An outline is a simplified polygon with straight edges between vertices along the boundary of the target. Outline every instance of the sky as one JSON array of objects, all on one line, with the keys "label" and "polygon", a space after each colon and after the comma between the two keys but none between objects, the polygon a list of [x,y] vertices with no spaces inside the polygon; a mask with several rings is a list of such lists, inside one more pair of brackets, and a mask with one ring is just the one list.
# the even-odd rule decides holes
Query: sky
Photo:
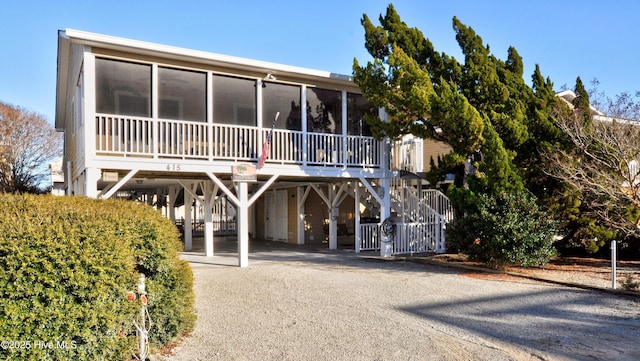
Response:
[{"label": "sky", "polygon": [[[72,29],[228,55],[350,75],[354,58],[364,65],[370,58],[364,47],[364,31],[360,21],[364,13],[377,25],[380,14],[384,14],[390,1],[366,0],[279,1],[155,0],[98,1],[88,0],[36,0],[32,1],[4,0],[0,12],[0,100],[42,114],[49,122],[54,123],[56,89],[57,33],[59,29]],[[392,2],[402,20],[411,27],[416,27],[433,43],[436,50],[463,60],[452,27],[453,16],[474,29],[495,56],[506,60],[508,47],[513,46],[523,58],[526,84],[531,85],[531,74],[538,63],[544,76],[550,78],[556,90],[573,89],[578,75],[588,89],[596,78],[599,90],[612,97],[623,92],[634,93],[640,89],[640,0],[621,0],[608,2],[592,0],[537,1],[459,0],[453,1],[431,0],[397,0]]]}]

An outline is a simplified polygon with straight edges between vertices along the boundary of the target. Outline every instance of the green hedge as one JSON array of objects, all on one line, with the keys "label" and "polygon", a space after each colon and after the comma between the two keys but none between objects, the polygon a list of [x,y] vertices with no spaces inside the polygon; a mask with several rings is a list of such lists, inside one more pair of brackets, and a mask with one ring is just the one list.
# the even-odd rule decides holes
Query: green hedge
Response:
[{"label": "green hedge", "polygon": [[129,358],[137,348],[133,321],[138,312],[139,302],[129,302],[126,298],[127,293],[135,289],[141,271],[146,276],[150,315],[153,322],[150,337],[152,347],[158,348],[193,327],[195,319],[192,273],[187,263],[179,259],[180,244],[176,228],[155,209],[139,203],[110,200],[95,200],[79,197],[62,197],[0,194],[0,341],[5,341],[0,352],[0,359],[33,360],[123,360]]}]

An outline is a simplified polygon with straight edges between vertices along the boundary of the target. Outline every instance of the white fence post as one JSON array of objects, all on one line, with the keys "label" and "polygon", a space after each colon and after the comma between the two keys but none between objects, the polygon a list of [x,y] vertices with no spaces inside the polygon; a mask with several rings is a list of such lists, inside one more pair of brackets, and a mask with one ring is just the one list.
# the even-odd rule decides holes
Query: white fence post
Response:
[{"label": "white fence post", "polygon": [[617,248],[616,241],[614,240],[612,241],[611,242],[611,257],[612,277],[612,288],[616,290],[617,284],[616,276],[617,272],[616,266],[617,264],[617,259],[616,261],[617,255]]}]

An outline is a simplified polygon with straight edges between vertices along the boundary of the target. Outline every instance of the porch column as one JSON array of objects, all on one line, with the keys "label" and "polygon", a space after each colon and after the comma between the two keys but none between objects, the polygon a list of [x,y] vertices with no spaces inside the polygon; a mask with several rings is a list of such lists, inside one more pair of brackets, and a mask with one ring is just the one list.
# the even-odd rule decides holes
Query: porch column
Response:
[{"label": "porch column", "polygon": [[212,257],[214,254],[214,247],[213,226],[213,214],[212,209],[205,200],[204,228],[204,239],[205,257]]},{"label": "porch column", "polygon": [[202,187],[204,198],[202,204],[205,210],[204,219],[204,237],[205,257],[211,257],[214,255],[214,240],[213,217],[213,206],[214,206],[218,190],[218,186],[212,182],[203,182]]},{"label": "porch column", "polygon": [[248,224],[249,219],[248,214],[249,201],[248,200],[248,187],[247,182],[238,182],[238,202],[239,200],[238,209],[238,244],[239,266],[244,267],[248,266],[249,237],[248,236],[249,229]]},{"label": "porch column", "polygon": [[84,172],[84,195],[90,198],[97,198],[98,196],[97,184],[100,172],[100,170],[95,168],[86,168]]},{"label": "porch column", "polygon": [[356,183],[354,188],[355,192],[354,211],[354,229],[355,251],[356,253],[360,253],[361,250],[362,240],[360,220],[361,216],[360,210],[361,194],[360,184]]},{"label": "porch column", "polygon": [[301,100],[300,104],[301,116],[301,130],[303,135],[302,142],[302,158],[303,166],[306,166],[309,158],[309,154],[308,154],[310,150],[308,146],[308,137],[307,120],[308,122],[307,113],[307,89],[306,85],[301,85]]},{"label": "porch column", "polygon": [[349,183],[347,182],[341,184],[339,189],[336,190],[337,185],[335,184],[330,185],[330,196],[329,198],[331,202],[330,209],[330,249],[338,249],[337,221],[339,216],[339,207],[340,205],[348,195],[347,196],[346,192],[349,188]]},{"label": "porch column", "polygon": [[168,208],[168,212],[169,218],[174,224],[176,220],[175,209],[175,204],[177,196],[179,192],[179,189],[175,187],[171,186],[170,186],[168,190],[168,198],[169,198],[167,206]]},{"label": "porch column", "polygon": [[192,246],[192,210],[193,198],[190,192],[185,190],[184,195],[184,222],[183,226],[184,230],[184,251],[191,251],[193,247]]},{"label": "porch column", "polygon": [[[391,142],[389,138],[385,138],[385,140],[380,143],[381,151],[381,165],[383,168],[383,178],[381,179],[382,195],[380,213],[381,221],[384,222],[391,214],[391,197],[390,193],[391,183],[390,165],[391,157]],[[392,254],[392,240],[385,239],[381,234],[380,255],[383,257],[390,257]],[[388,121],[387,113],[384,108],[379,108],[379,117],[384,121]]]},{"label": "porch column", "polygon": [[341,123],[342,130],[341,139],[342,145],[341,143],[342,150],[339,161],[342,163],[343,168],[347,168],[347,164],[348,154],[347,150],[348,120],[348,114],[347,110],[348,106],[348,94],[346,90],[343,90],[341,95],[342,101],[342,125]]},{"label": "porch column", "polygon": [[335,189],[335,185],[331,184],[328,187],[328,196],[329,202],[328,206],[329,214],[329,249],[333,250],[337,248],[337,221],[339,209],[334,205],[336,193]]},{"label": "porch column", "polygon": [[250,236],[251,234],[255,240],[256,236],[256,212],[255,208],[253,204],[251,204],[248,209],[249,217],[249,230]]},{"label": "porch column", "polygon": [[224,183],[211,172],[206,172],[207,176],[226,194],[229,200],[237,206],[238,238],[238,249],[239,267],[248,267],[248,242],[249,238],[248,231],[248,208],[255,202],[257,198],[261,196],[278,177],[278,175],[274,175],[252,195],[251,199],[248,199],[248,187],[247,182],[239,182],[236,190],[238,197],[235,196],[227,187]]},{"label": "porch column", "polygon": [[[380,212],[381,221],[386,220],[391,215],[390,208],[391,199],[390,194],[390,178],[386,177],[386,178],[381,179],[382,193],[383,191],[382,202]],[[385,257],[390,257],[392,254],[392,240],[384,239],[387,237],[382,237],[382,242],[380,248],[380,256]]]},{"label": "porch column", "polygon": [[297,244],[301,245],[305,244],[304,222],[305,220],[305,208],[304,204],[306,199],[305,192],[305,187],[303,186],[296,187],[297,191],[296,197],[297,203],[297,215],[298,213],[297,222]]},{"label": "porch column", "polygon": [[73,165],[72,161],[67,161],[67,169],[65,173],[65,192],[67,196],[73,195],[74,194],[73,183]]}]

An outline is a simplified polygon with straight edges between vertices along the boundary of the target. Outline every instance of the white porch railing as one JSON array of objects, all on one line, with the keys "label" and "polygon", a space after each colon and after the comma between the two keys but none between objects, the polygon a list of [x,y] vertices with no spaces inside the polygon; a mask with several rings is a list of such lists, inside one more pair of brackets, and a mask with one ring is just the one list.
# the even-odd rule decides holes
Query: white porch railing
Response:
[{"label": "white porch railing", "polygon": [[[166,120],[159,120],[157,132],[157,146],[148,150],[153,154],[161,157],[172,157],[207,158],[209,153],[208,150],[208,141],[209,137],[205,124],[197,122],[174,122]],[[157,154],[155,154],[154,149],[158,149]]]},{"label": "white porch railing", "polygon": [[[255,127],[149,118],[98,114],[96,118],[96,154],[100,155],[133,157],[249,161],[257,160],[270,129]],[[381,161],[381,143],[372,137],[351,135],[316,133],[276,129],[273,134],[270,153],[267,163],[306,165],[323,165],[379,168]]]},{"label": "white porch railing", "polygon": [[359,242],[359,246],[358,251],[375,251],[380,249],[380,241],[381,237],[380,230],[380,224],[376,223],[369,224],[360,224],[361,230],[361,239],[355,242]]},{"label": "white porch railing", "polygon": [[424,189],[419,194],[415,187],[406,185],[402,179],[392,179],[391,196],[392,208],[399,214],[405,216],[405,221],[412,222],[419,222],[427,219],[429,214],[435,212],[443,216],[446,223],[452,222],[454,213],[450,201],[446,195],[437,189]]},{"label": "white porch railing", "polygon": [[427,253],[443,253],[445,250],[445,234],[444,236],[445,225],[440,217],[436,217],[435,221],[415,223],[396,224],[396,233],[392,242],[392,255],[402,254]]},{"label": "white porch railing", "polygon": [[[445,233],[446,226],[442,217],[436,216],[426,222],[414,223],[396,223],[396,232],[391,241],[393,255],[421,253],[444,253],[446,248]],[[361,224],[361,239],[355,241],[359,243],[359,251],[379,251],[382,240],[382,236],[380,230],[380,224]]]},{"label": "white porch railing", "polygon": [[429,207],[434,210],[441,215],[444,219],[445,223],[453,222],[454,213],[449,198],[445,194],[438,190],[434,189],[428,189],[422,191],[422,198],[421,203]]},{"label": "white porch railing", "polygon": [[[391,179],[391,207],[398,215],[400,222],[396,224],[396,233],[391,241],[392,247],[391,253],[394,255],[420,253],[444,253],[446,248],[445,235],[446,224],[453,220],[453,211],[449,199],[441,192],[437,190],[423,190],[418,193],[419,185],[414,185],[402,179]],[[362,240],[356,240],[359,244],[361,250],[380,250],[381,234],[378,224],[366,224],[361,226]]]},{"label": "white porch railing", "polygon": [[146,155],[152,154],[153,125],[151,119],[147,118],[135,118],[110,116],[100,116],[96,118],[96,150],[103,153],[116,154],[125,154],[134,153]]}]

